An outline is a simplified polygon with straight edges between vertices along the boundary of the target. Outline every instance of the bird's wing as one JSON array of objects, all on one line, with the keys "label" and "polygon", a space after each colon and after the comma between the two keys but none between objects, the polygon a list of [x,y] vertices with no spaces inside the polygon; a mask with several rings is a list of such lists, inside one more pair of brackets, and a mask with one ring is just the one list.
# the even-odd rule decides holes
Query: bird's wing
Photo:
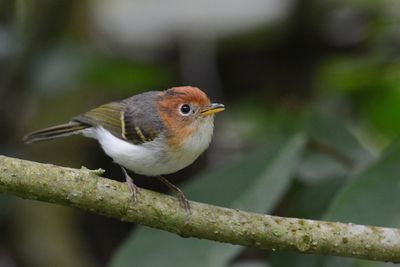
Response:
[{"label": "bird's wing", "polygon": [[113,102],[105,104],[93,109],[82,115],[76,117],[72,120],[95,126],[100,126],[111,132],[114,136],[134,144],[142,144],[154,140],[159,135],[162,130],[159,123],[153,118],[158,118],[158,114],[153,114],[155,110],[150,111],[142,107],[143,104],[139,102],[131,102],[121,101],[119,102]]}]

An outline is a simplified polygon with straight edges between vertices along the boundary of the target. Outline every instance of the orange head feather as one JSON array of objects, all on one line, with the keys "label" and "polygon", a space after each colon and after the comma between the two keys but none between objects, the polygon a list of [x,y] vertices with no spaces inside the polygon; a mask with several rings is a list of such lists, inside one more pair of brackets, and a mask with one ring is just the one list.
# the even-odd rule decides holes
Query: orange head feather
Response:
[{"label": "orange head feather", "polygon": [[157,100],[157,106],[160,117],[167,129],[167,137],[169,145],[178,149],[183,140],[184,140],[198,130],[200,124],[209,117],[202,114],[202,111],[206,110],[211,104],[207,95],[198,88],[189,86],[183,86],[181,87],[174,87],[163,92],[161,92]]}]

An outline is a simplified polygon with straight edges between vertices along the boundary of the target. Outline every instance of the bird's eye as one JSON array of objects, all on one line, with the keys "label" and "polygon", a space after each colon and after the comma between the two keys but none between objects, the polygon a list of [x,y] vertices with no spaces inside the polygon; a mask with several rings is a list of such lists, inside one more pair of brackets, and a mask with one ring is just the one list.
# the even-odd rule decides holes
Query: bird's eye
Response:
[{"label": "bird's eye", "polygon": [[191,109],[191,107],[187,104],[183,104],[180,108],[180,113],[183,115],[188,115],[190,113]]}]

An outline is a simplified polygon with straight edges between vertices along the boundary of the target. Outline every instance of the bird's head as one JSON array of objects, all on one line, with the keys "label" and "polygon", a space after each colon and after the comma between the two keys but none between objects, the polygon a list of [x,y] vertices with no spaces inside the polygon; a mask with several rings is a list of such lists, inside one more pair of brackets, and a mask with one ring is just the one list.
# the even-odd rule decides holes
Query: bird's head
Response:
[{"label": "bird's head", "polygon": [[157,106],[160,117],[169,133],[175,143],[185,139],[194,133],[201,134],[197,131],[203,131],[204,128],[208,126],[212,127],[214,114],[224,110],[224,104],[211,103],[207,95],[198,88],[189,86],[184,86],[182,87],[174,87],[161,93],[157,99]]}]

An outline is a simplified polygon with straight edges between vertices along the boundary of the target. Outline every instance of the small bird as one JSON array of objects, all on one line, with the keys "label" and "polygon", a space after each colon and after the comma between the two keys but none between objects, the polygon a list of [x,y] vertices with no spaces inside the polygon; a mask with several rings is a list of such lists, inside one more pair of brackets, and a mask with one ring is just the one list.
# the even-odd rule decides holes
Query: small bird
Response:
[{"label": "small bird", "polygon": [[25,143],[32,143],[77,134],[96,139],[100,144],[105,153],[112,158],[114,162],[121,166],[127,183],[132,193],[133,201],[136,201],[137,188],[132,179],[127,173],[125,168],[138,174],[156,177],[176,193],[181,204],[186,211],[190,211],[189,202],[180,189],[161,176],[179,171],[191,164],[206,150],[212,139],[214,124],[214,114],[225,109],[224,104],[211,103],[206,94],[198,88],[189,86],[174,87],[164,91],[151,91],[132,96],[126,99],[102,105],[74,118],[68,123],[36,131],[25,135],[23,139]]}]

